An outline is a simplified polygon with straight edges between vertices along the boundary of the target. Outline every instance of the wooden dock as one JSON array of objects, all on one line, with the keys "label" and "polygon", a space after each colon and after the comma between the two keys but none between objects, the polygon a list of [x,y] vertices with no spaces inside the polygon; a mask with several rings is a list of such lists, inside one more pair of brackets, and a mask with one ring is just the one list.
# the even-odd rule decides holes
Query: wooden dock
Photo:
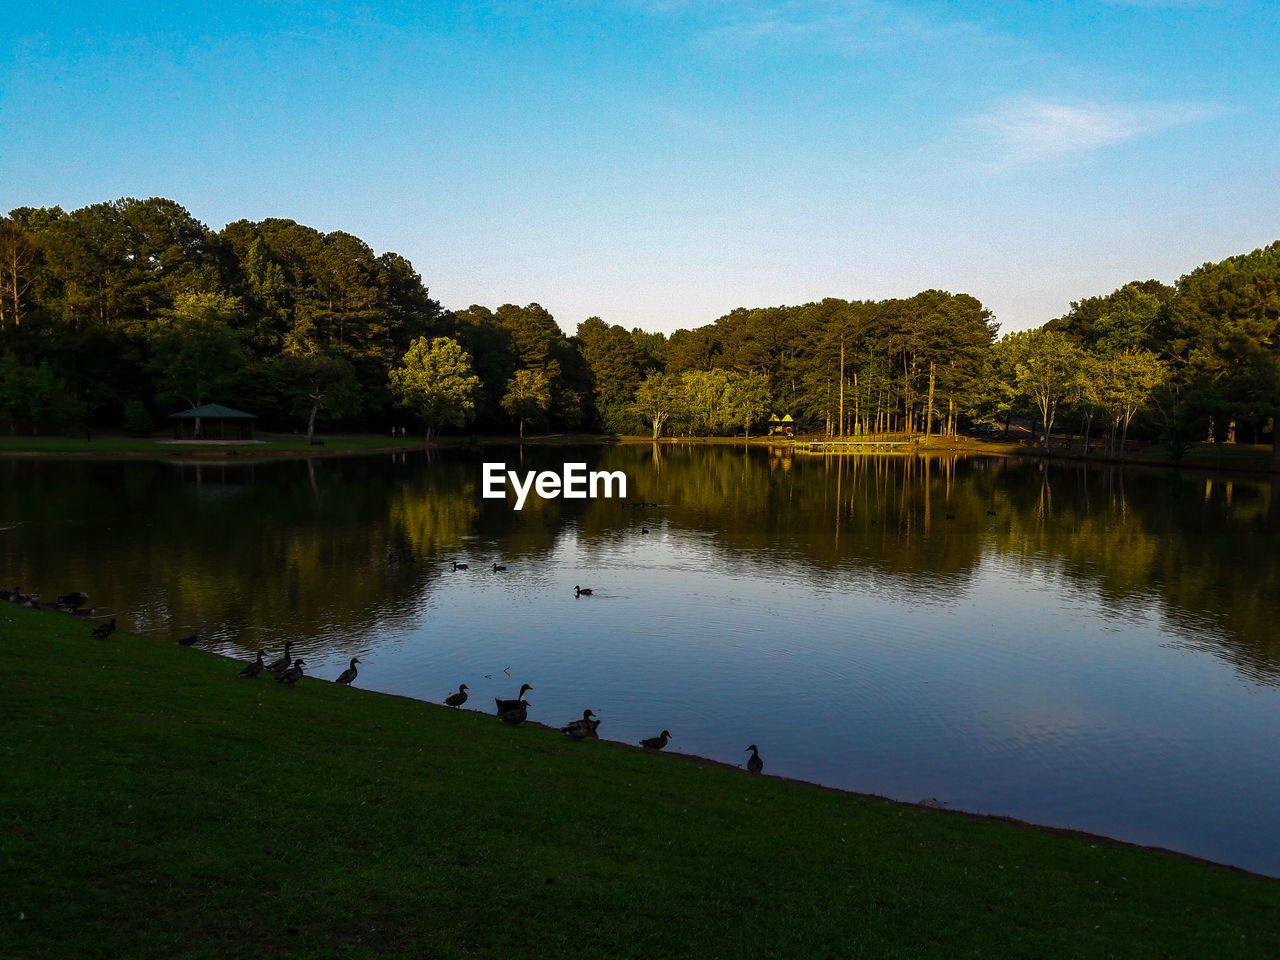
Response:
[{"label": "wooden dock", "polygon": [[853,454],[883,452],[902,452],[903,448],[915,447],[920,441],[921,437],[911,436],[892,435],[883,437],[867,436],[852,438],[831,438],[815,440],[795,440],[792,444],[794,452],[814,454]]}]

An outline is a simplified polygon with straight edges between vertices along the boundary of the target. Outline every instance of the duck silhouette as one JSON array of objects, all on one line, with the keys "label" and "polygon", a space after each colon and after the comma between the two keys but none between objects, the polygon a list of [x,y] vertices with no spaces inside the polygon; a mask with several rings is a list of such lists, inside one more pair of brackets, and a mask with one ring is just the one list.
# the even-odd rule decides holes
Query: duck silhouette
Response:
[{"label": "duck silhouette", "polygon": [[239,672],[239,678],[254,678],[266,669],[263,659],[264,654],[262,650],[258,650],[255,663],[248,664]]},{"label": "duck silhouette", "polygon": [[498,716],[502,721],[512,725],[517,725],[523,722],[527,717],[527,708],[531,705],[526,701],[521,699],[513,706],[506,709],[499,709]]},{"label": "duck silhouette", "polygon": [[671,735],[665,728],[658,737],[644,739],[640,741],[640,745],[646,749],[657,750],[661,750],[666,746]]},{"label": "duck silhouette", "polygon": [[448,696],[443,700],[444,704],[454,707],[459,707],[468,700],[467,686],[465,683],[460,685],[458,692]]},{"label": "duck silhouette", "polygon": [[351,658],[349,667],[337,678],[336,683],[344,685],[349,685],[356,679],[358,672],[355,664],[362,661],[357,658]]},{"label": "duck silhouette", "polygon": [[590,737],[597,737],[596,731],[601,721],[593,718],[595,713],[590,709],[585,709],[581,719],[575,719],[559,730],[574,739],[582,739]]},{"label": "duck silhouette", "polygon": [[268,665],[267,669],[274,675],[278,675],[288,669],[292,663],[291,654],[292,641],[286,641],[283,655],[280,658]]},{"label": "duck silhouette", "polygon": [[495,702],[498,714],[504,713],[502,712],[517,709],[523,702],[527,708],[528,705],[523,699],[525,693],[529,690],[534,689],[528,684],[523,684],[517,697],[512,700],[507,700],[495,698]]},{"label": "duck silhouette", "polygon": [[287,684],[288,686],[293,687],[303,675],[302,667],[305,662],[301,658],[294,661],[293,665],[279,675],[275,679],[277,683]]}]

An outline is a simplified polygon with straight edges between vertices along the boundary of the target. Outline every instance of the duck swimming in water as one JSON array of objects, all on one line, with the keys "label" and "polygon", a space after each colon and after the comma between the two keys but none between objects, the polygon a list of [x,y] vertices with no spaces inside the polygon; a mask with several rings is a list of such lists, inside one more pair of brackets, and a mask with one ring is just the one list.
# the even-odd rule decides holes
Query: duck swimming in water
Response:
[{"label": "duck swimming in water", "polygon": [[574,589],[575,597],[583,595],[590,596],[593,594],[593,590],[589,588],[581,588],[575,585]]}]

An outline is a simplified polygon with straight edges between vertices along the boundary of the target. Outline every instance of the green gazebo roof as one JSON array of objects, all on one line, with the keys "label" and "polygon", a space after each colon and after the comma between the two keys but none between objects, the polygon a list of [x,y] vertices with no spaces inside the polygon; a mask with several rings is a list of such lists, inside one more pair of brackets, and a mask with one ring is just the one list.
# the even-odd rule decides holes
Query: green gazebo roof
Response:
[{"label": "green gazebo roof", "polygon": [[216,404],[207,404],[199,407],[170,415],[169,418],[188,419],[202,418],[215,419],[256,419],[256,415],[247,413]]}]

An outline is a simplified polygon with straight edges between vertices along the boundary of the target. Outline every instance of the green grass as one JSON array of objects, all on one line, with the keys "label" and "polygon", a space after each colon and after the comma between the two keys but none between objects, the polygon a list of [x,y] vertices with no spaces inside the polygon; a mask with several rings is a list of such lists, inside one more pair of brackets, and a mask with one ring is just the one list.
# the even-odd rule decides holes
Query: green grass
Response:
[{"label": "green grass", "polygon": [[1280,957],[1280,883],[1158,852],[855,796],[606,742],[573,742],[538,726],[507,727],[490,716],[304,679],[295,689],[237,678],[239,664],[199,651],[126,634],[93,641],[85,622],[2,603],[0,617],[0,956],[7,958],[464,957],[940,957]]},{"label": "green grass", "polygon": [[135,438],[111,433],[96,434],[92,441],[74,437],[56,436],[0,436],[0,453],[26,453],[83,456],[137,456],[154,458],[195,457],[305,455],[312,456],[342,453],[405,449],[422,449],[422,437],[395,438],[377,435],[316,435],[325,443],[313,445],[303,436],[258,432],[258,443],[210,444],[206,445],[165,443],[166,437]]},{"label": "green grass", "polygon": [[[421,450],[425,443],[421,436],[394,437],[363,434],[316,434],[323,444],[311,444],[304,436],[259,432],[255,435],[260,442],[219,444],[166,443],[167,437],[136,438],[108,432],[96,433],[93,440],[68,436],[0,436],[0,454],[28,454],[79,457],[194,458],[298,456],[319,456],[349,453],[368,453],[389,450]],[[612,442],[612,438],[591,434],[548,434],[526,437],[522,443],[533,446],[559,446]],[[441,446],[509,445],[521,442],[517,436],[489,436],[447,435],[431,441]]]}]

